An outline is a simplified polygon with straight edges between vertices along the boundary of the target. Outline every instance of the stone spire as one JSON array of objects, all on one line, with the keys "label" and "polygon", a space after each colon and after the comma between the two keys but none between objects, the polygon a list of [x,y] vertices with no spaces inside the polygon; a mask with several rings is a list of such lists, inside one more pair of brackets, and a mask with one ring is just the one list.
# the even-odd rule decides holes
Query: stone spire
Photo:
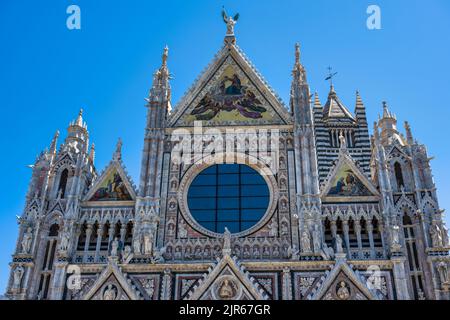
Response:
[{"label": "stone spire", "polygon": [[113,155],[113,159],[117,161],[120,161],[122,157],[122,144],[123,146],[122,140],[123,139],[119,138],[116,145],[116,149]]},{"label": "stone spire", "polygon": [[80,109],[78,116],[75,122],[75,125],[82,127],[83,127],[83,109]]},{"label": "stone spire", "polygon": [[166,45],[163,51],[162,58],[162,62],[160,68],[154,73],[152,87],[149,94],[149,99],[145,99],[151,103],[157,103],[165,101],[170,101],[171,97],[171,91],[169,82],[170,78],[170,73],[167,64],[169,49],[167,45]]},{"label": "stone spire", "polygon": [[414,141],[410,125],[409,125],[408,121],[405,121],[404,124],[404,126],[406,134],[407,143],[410,145],[414,144]]},{"label": "stone spire", "polygon": [[299,43],[296,43],[295,48],[295,61],[294,66],[292,71],[292,75],[295,82],[299,84],[303,84],[307,82],[306,77],[306,71],[300,61],[300,47]]},{"label": "stone spire", "polygon": [[52,154],[56,154],[57,142],[57,141],[59,137],[59,131],[58,129],[55,133],[50,146],[49,153]]},{"label": "stone spire", "polygon": [[381,141],[384,146],[388,145],[396,141],[401,145],[405,145],[404,140],[400,135],[397,129],[397,120],[395,114],[391,113],[389,109],[386,101],[383,101],[383,116],[378,120],[378,125],[381,130]]},{"label": "stone spire", "polygon": [[77,150],[82,152],[86,154],[88,153],[88,145],[89,135],[87,129],[87,125],[83,118],[83,109],[80,109],[79,113],[75,121],[71,121],[67,129],[67,136],[65,140],[65,144],[66,146],[70,144],[72,147],[76,147]]},{"label": "stone spire", "polygon": [[95,144],[93,143],[92,142],[89,154],[89,158],[92,163],[94,163],[95,159]]}]

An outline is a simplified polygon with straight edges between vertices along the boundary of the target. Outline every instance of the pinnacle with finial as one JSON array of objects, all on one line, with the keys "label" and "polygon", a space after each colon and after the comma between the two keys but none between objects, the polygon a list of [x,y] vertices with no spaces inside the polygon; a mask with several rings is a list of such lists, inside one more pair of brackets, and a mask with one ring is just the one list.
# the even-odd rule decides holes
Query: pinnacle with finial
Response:
[{"label": "pinnacle with finial", "polygon": [[56,153],[56,147],[58,138],[60,133],[58,129],[55,133],[50,146],[50,153]]},{"label": "pinnacle with finial", "polygon": [[81,108],[80,110],[77,118],[75,124],[81,127],[83,126],[83,109]]},{"label": "pinnacle with finial", "polygon": [[120,160],[122,155],[122,140],[123,139],[119,138],[116,145],[116,149],[113,157],[115,160]]}]

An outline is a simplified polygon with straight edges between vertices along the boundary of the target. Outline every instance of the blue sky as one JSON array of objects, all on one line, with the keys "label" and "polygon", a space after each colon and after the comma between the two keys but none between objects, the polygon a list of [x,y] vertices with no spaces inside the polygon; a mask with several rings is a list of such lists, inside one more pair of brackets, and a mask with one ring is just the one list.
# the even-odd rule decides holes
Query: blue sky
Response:
[{"label": "blue sky", "polygon": [[[0,102],[3,132],[0,136],[2,152],[0,163],[3,170],[0,188],[0,292],[4,292],[11,258],[17,235],[16,215],[21,214],[31,170],[25,166],[33,163],[37,154],[48,145],[55,131],[59,129],[63,140],[68,122],[75,118],[80,108],[84,108],[92,142],[96,144],[96,166],[99,171],[109,162],[118,136],[124,140],[123,158],[133,179],[137,184],[143,139],[145,116],[144,100],[150,87],[154,70],[159,66],[162,49],[166,44],[170,47],[169,67],[174,76],[172,83],[173,99],[175,104],[222,45],[225,26],[219,15],[223,4],[230,13],[240,12],[240,18],[236,28],[237,42],[284,101],[289,102],[290,73],[294,57],[294,43],[300,41],[302,48],[302,61],[307,69],[309,82],[313,91],[317,91],[324,103],[329,86],[324,80],[329,65],[339,72],[335,80],[335,87],[342,101],[353,111],[355,102],[355,91],[359,89],[366,106],[370,124],[375,121],[381,111],[381,101],[387,100],[392,111],[397,114],[401,127],[404,120],[409,120],[415,137],[428,146],[429,154],[436,157],[432,164],[442,208],[450,208],[450,185],[448,135],[450,72],[450,1],[444,0],[410,1],[352,0],[330,1],[321,0],[307,1],[254,1],[244,0],[166,1],[132,0],[128,1],[84,0],[23,1],[1,0],[0,5]],[[382,29],[370,31],[366,27],[366,9],[371,3],[381,7]],[[76,3],[81,9],[81,30],[67,30],[66,25],[66,7]]]}]

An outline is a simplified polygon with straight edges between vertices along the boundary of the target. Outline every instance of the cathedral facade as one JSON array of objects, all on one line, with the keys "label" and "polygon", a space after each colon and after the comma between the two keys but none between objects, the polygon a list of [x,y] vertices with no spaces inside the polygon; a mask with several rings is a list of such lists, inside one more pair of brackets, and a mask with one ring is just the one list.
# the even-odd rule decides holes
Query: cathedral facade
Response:
[{"label": "cathedral facade", "polygon": [[236,43],[233,27],[237,18],[224,17],[228,27],[223,46],[176,107],[172,110],[168,50],[164,50],[161,67],[156,71],[146,104],[147,114],[139,184],[134,184],[122,161],[122,141],[118,142],[109,165],[100,173],[94,166],[95,150],[81,112],[68,128],[64,142],[58,146],[59,132],[55,134],[50,146],[38,156],[34,165],[24,210],[19,220],[19,234],[12,260],[6,296],[16,300],[200,300],[379,300],[450,300],[450,248],[442,211],[439,206],[426,148],[414,139],[410,125],[405,122],[403,135],[398,129],[396,117],[383,102],[383,115],[373,125],[373,135],[369,136],[365,105],[357,91],[354,112],[345,107],[332,84],[324,105],[317,94],[311,94],[305,69],[300,60],[300,48],[296,45],[289,107],[285,106]]}]

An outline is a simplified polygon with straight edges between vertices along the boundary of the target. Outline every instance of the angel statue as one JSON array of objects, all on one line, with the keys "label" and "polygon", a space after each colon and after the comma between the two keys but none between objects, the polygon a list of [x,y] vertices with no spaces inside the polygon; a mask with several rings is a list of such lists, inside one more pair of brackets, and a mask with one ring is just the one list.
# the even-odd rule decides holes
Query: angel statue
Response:
[{"label": "angel statue", "polygon": [[234,17],[228,16],[227,15],[225,9],[222,9],[222,15],[223,19],[227,26],[227,31],[226,35],[229,36],[233,36],[234,34],[234,26],[236,23],[239,17],[239,13],[237,13]]}]

